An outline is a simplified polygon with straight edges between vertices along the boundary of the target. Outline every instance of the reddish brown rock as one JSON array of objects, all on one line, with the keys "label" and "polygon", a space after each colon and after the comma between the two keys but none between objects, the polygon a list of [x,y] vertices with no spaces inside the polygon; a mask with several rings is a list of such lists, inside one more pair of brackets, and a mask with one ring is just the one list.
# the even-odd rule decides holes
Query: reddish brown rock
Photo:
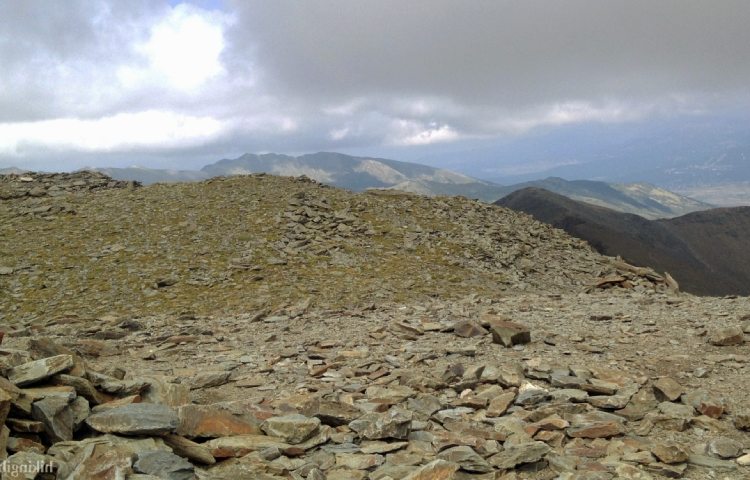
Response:
[{"label": "reddish brown rock", "polygon": [[178,408],[180,423],[177,432],[180,435],[192,438],[202,437],[211,438],[238,435],[257,434],[261,433],[260,422],[256,421],[249,416],[236,415],[219,405],[186,405]]},{"label": "reddish brown rock", "polygon": [[682,447],[674,443],[657,443],[651,448],[651,452],[662,462],[666,464],[674,464],[686,462],[688,459],[688,452]]},{"label": "reddish brown rock", "polygon": [[485,335],[488,333],[486,329],[476,322],[472,320],[461,320],[456,322],[454,326],[454,333],[459,336],[465,338],[480,337]]},{"label": "reddish brown rock", "polygon": [[493,319],[489,321],[489,327],[493,337],[493,342],[508,347],[516,345],[529,343],[531,340],[530,330],[525,326],[519,323],[501,319]]},{"label": "reddish brown rock", "polygon": [[680,384],[674,379],[667,377],[663,377],[656,381],[653,386],[656,397],[659,401],[669,401],[673,402],[679,399],[684,392],[684,390]]},{"label": "reddish brown rock", "polygon": [[572,438],[588,438],[592,439],[613,437],[625,433],[625,429],[623,425],[623,419],[610,414],[595,412],[590,413],[575,415],[570,419],[571,426],[566,430],[566,434]]}]

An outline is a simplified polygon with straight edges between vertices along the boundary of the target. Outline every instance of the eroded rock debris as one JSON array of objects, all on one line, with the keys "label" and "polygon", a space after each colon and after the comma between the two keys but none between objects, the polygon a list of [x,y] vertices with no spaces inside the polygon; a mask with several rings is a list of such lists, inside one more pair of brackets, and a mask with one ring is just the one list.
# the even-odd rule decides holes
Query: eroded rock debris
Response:
[{"label": "eroded rock debris", "polygon": [[[0,202],[3,218],[29,236],[49,228],[77,246],[63,261],[2,226],[4,263],[0,363],[0,454],[4,459],[2,478],[77,479],[300,479],[304,480],[565,479],[750,479],[750,357],[748,345],[749,298],[700,298],[678,292],[667,276],[598,255],[579,242],[523,216],[463,199],[428,199],[411,195],[352,194],[303,180],[254,176],[189,185],[118,188],[67,194],[76,215],[40,218],[19,213],[26,197]],[[244,217],[253,229],[216,221],[225,231],[215,237],[193,206],[199,197],[205,202],[222,202],[232,223]],[[117,222],[104,223],[103,204],[121,221],[138,211],[138,233]],[[61,292],[31,292],[43,282],[48,290],[73,290],[77,298],[64,300]],[[42,464],[46,469],[10,475],[8,468]],[[84,239],[68,231],[86,224],[95,230]],[[72,271],[82,258],[92,259],[85,276]],[[108,269],[112,294],[94,283],[104,280]],[[389,258],[402,263],[400,269],[382,270]],[[293,278],[298,289],[273,290]],[[183,260],[176,252],[206,252]],[[151,202],[164,195],[164,213]],[[390,287],[411,280],[399,293]],[[146,245],[163,247],[156,256]]]}]

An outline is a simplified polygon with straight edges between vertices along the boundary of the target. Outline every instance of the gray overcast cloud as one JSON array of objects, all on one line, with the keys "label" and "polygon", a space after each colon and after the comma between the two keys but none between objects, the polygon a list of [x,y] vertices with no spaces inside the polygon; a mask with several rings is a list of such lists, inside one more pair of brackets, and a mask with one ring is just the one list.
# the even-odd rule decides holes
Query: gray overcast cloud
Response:
[{"label": "gray overcast cloud", "polygon": [[688,0],[452,1],[442,0],[314,1],[223,1],[177,2],[97,0],[7,0],[0,3],[0,165],[55,168],[78,163],[137,163],[139,158],[160,158],[153,166],[186,166],[186,158],[211,160],[245,151],[272,150],[286,152],[356,148],[401,148],[507,135],[518,135],[536,127],[586,122],[628,122],[660,115],[712,112],[748,106],[750,73],[750,3],[745,0],[699,1]]}]

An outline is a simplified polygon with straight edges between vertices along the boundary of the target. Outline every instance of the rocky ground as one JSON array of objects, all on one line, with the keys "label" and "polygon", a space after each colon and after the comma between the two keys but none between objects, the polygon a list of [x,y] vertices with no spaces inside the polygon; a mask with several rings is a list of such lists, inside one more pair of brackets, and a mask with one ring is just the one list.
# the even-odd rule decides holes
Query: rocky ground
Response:
[{"label": "rocky ground", "polygon": [[[465,200],[348,193],[305,181],[257,176],[190,185],[115,188],[46,199],[71,205],[71,210],[45,215],[29,213],[27,204],[40,198],[20,197],[0,203],[3,332],[0,354],[0,441],[7,453],[1,478],[122,479],[522,479],[750,479],[750,407],[749,298],[701,298],[677,292],[671,279],[595,254],[585,245],[519,214]],[[213,282],[192,284],[192,265],[200,265]],[[24,465],[52,465],[53,473],[22,472]]]},{"label": "rocky ground", "polygon": [[[70,314],[94,317],[110,313],[127,315],[189,312],[203,314],[280,308],[307,300],[322,308],[348,308],[387,301],[419,301],[431,298],[459,298],[473,293],[491,295],[504,291],[538,291],[562,293],[587,288],[595,278],[617,273],[610,259],[594,253],[585,243],[520,213],[462,198],[432,198],[389,192],[355,194],[302,179],[258,175],[211,180],[207,182],[110,189],[51,197],[27,196],[0,202],[0,309],[14,319],[30,320]],[[632,277],[636,288],[651,288],[660,278]]]}]

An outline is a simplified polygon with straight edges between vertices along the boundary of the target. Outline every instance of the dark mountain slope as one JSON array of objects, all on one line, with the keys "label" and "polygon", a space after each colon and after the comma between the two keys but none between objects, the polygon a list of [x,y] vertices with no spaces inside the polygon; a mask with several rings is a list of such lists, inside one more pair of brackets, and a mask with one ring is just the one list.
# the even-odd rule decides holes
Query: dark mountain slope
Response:
[{"label": "dark mountain slope", "polygon": [[663,189],[646,183],[617,184],[588,180],[567,180],[556,177],[549,178],[516,184],[504,187],[503,198],[513,192],[527,188],[539,188],[562,195],[571,199],[619,211],[638,215],[650,219],[677,217],[691,212],[709,209],[714,206]]},{"label": "dark mountain slope", "polygon": [[658,221],[674,232],[689,245],[702,264],[706,265],[708,270],[703,272],[704,276],[730,288],[725,292],[746,295],[750,295],[750,207],[735,207],[714,209],[701,212],[696,212],[680,217]]},{"label": "dark mountain slope", "polygon": [[585,240],[601,253],[614,256],[619,255],[629,262],[638,265],[648,265],[673,275],[685,291],[702,295],[750,294],[750,251],[746,248],[750,234],[750,208],[716,209],[694,213],[673,219],[659,220],[648,220],[641,217],[587,204],[538,188],[528,188],[512,193],[495,203],[530,214],[539,220],[564,230],[572,235]]}]

